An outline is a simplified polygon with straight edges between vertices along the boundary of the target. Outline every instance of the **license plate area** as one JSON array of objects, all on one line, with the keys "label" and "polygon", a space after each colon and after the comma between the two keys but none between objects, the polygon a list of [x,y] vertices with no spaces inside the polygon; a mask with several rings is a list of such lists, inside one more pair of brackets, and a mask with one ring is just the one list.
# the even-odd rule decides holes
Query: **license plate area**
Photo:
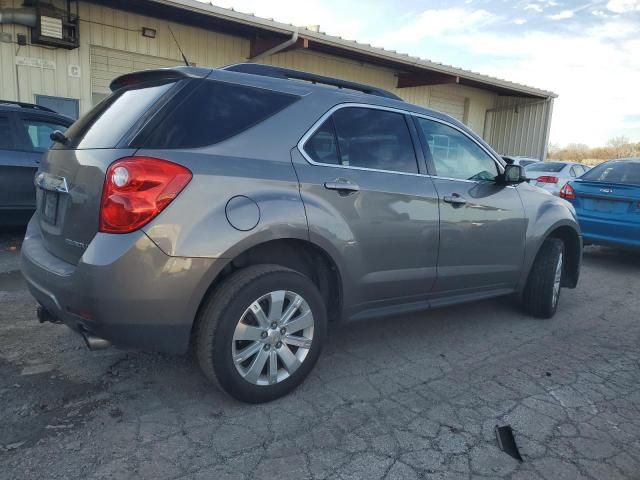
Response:
[{"label": "license plate area", "polygon": [[58,211],[59,203],[59,194],[60,193],[46,190],[42,190],[43,197],[42,206],[41,212],[43,220],[47,223],[51,225],[55,225],[57,220]]},{"label": "license plate area", "polygon": [[584,204],[585,210],[593,211],[599,213],[624,213],[628,207],[628,203],[614,200],[598,199],[585,199]]}]

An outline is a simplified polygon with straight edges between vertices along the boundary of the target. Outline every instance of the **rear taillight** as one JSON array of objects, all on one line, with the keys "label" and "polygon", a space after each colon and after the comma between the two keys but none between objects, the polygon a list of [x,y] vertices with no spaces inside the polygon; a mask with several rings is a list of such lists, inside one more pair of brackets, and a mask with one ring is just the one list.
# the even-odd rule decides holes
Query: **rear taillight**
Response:
[{"label": "rear taillight", "polygon": [[558,177],[554,176],[541,176],[536,179],[537,182],[542,183],[550,183],[557,184],[559,180]]},{"label": "rear taillight", "polygon": [[576,194],[575,191],[571,185],[567,183],[561,189],[559,195],[562,198],[568,200],[572,200],[576,198]]},{"label": "rear taillight", "polygon": [[187,168],[165,160],[147,157],[126,157],[115,162],[108,168],[102,196],[99,231],[107,233],[127,233],[137,230],[146,224],[159,214],[184,188],[192,178],[192,174]]}]

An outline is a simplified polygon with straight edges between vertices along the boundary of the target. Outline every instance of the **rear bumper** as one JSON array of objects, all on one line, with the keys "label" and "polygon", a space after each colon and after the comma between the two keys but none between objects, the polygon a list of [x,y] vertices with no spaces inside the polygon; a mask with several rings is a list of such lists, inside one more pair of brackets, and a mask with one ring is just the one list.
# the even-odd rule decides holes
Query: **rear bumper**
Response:
[{"label": "rear bumper", "polygon": [[584,216],[578,215],[579,221],[582,231],[585,243],[636,248],[640,248],[640,225],[612,220],[601,220]]},{"label": "rear bumper", "polygon": [[107,340],[117,346],[182,354],[187,350],[193,321],[200,303],[209,286],[222,267],[222,262],[214,259],[174,257],[166,256],[142,231],[121,235],[97,234],[90,244],[77,265],[69,264],[50,254],[44,247],[38,225],[32,221],[28,226],[22,249],[21,268],[32,295],[54,316],[77,332],[86,332]]}]

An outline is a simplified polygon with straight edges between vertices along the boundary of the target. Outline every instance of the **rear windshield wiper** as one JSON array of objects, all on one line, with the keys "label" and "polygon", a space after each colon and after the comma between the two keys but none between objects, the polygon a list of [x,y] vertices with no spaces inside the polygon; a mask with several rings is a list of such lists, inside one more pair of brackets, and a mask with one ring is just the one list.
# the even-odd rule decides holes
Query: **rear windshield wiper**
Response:
[{"label": "rear windshield wiper", "polygon": [[55,142],[59,143],[63,145],[67,145],[69,143],[69,139],[64,134],[64,133],[59,130],[54,130],[50,135],[50,139]]}]

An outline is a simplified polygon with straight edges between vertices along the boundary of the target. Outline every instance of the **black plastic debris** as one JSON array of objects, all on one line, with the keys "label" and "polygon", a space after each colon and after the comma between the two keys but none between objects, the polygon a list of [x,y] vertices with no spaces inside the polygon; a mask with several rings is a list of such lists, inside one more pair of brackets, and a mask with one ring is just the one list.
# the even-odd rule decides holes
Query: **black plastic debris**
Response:
[{"label": "black plastic debris", "polygon": [[495,425],[495,432],[499,448],[506,453],[519,461],[523,461],[516,444],[512,429],[510,425],[502,426]]}]

